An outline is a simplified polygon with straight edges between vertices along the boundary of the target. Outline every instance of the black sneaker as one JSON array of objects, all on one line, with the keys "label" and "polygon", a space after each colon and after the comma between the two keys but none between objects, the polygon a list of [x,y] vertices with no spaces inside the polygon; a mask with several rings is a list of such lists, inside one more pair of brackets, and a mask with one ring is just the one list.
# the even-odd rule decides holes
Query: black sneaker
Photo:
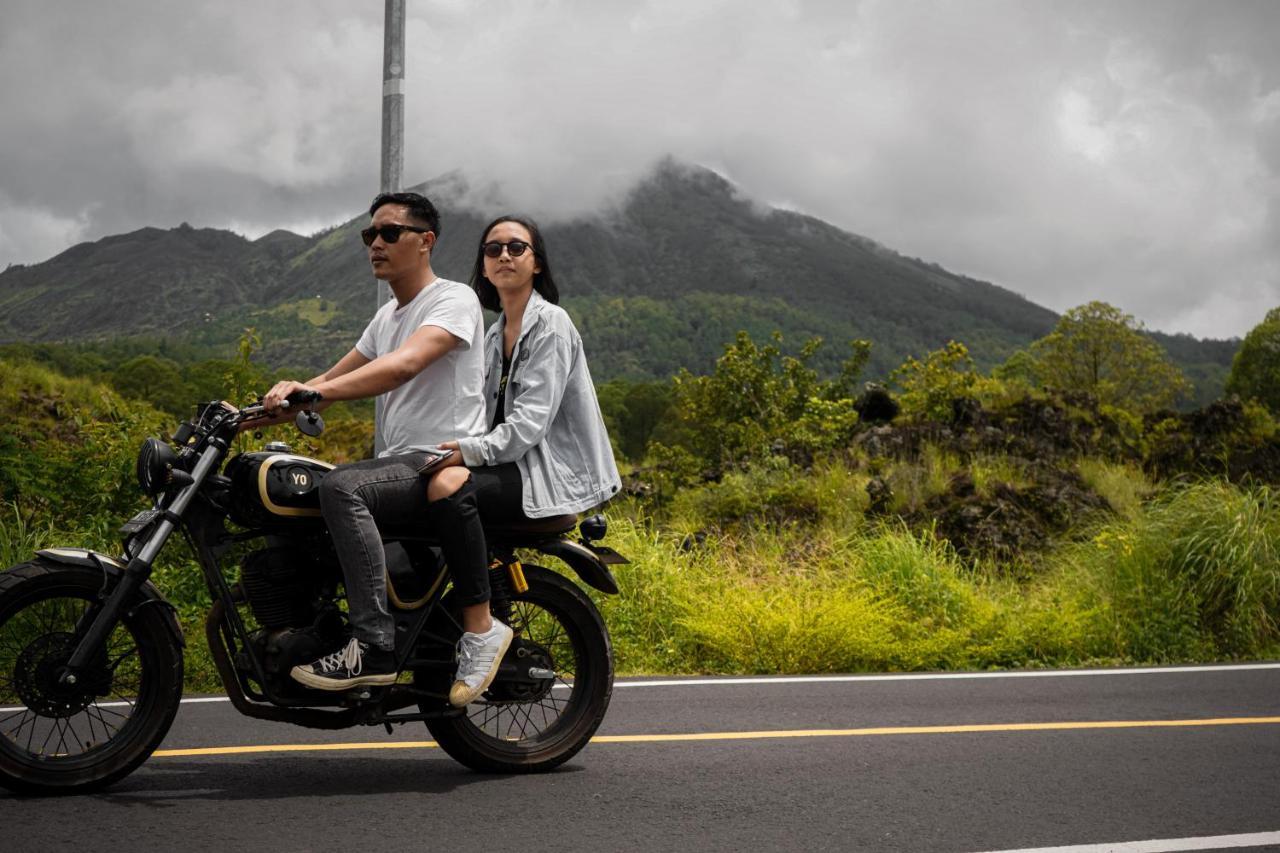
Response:
[{"label": "black sneaker", "polygon": [[376,648],[353,637],[345,647],[310,664],[294,666],[290,672],[293,679],[306,686],[322,690],[339,691],[363,685],[389,685],[395,683],[397,676],[394,653]]}]

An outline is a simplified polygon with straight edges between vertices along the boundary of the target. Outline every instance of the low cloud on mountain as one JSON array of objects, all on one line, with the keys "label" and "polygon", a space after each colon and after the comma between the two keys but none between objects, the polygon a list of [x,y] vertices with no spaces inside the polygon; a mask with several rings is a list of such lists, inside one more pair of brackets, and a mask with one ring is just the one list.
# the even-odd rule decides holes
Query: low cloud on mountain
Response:
[{"label": "low cloud on mountain", "polygon": [[[1264,2],[1033,2],[1026,0],[867,2],[478,2],[415,0],[409,4],[406,181],[412,182],[457,169],[475,186],[494,187],[478,204],[521,207],[554,219],[614,203],[665,154],[715,168],[757,199],[811,213],[900,250],[1000,284],[1058,310],[1096,298],[1112,301],[1156,328],[1217,336],[1242,334],[1280,300],[1280,60],[1269,41],[1280,28],[1280,5]],[[54,3],[8,0],[0,33],[0,265],[40,261],[75,243],[148,225],[223,225],[254,236],[280,226],[307,232],[345,219],[366,205],[378,182],[383,4],[325,0],[175,5],[157,2]]]}]

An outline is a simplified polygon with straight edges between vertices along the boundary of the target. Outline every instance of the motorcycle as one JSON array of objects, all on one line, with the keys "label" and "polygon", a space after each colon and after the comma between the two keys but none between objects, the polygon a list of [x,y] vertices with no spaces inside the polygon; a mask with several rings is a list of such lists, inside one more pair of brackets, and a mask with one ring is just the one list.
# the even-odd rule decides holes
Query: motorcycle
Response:
[{"label": "motorcycle", "polygon": [[[445,753],[478,772],[514,773],[550,770],[571,758],[589,741],[608,709],[615,665],[608,630],[589,596],[564,574],[520,561],[518,551],[533,552],[563,561],[582,582],[608,595],[619,591],[609,566],[628,561],[599,541],[607,532],[604,517],[561,516],[510,526],[485,526],[491,553],[491,610],[516,634],[492,684],[473,704],[457,709],[447,703],[462,626],[445,565],[428,530],[385,530],[388,606],[394,618],[399,679],[393,685],[329,692],[308,688],[291,679],[289,670],[340,646],[348,634],[341,587],[342,573],[319,507],[319,484],[333,465],[294,453],[284,442],[232,455],[236,435],[268,416],[260,402],[242,408],[216,401],[200,405],[168,442],[148,437],[137,456],[136,479],[154,504],[122,525],[123,553],[117,557],[79,548],[49,548],[0,574],[0,707],[0,745],[0,785],[21,793],[80,793],[111,785],[139,767],[162,742],[176,714],[182,694],[185,639],[174,608],[149,579],[157,557],[177,531],[189,542],[211,597],[204,632],[223,687],[236,710],[249,717],[323,729],[422,722]],[[306,393],[290,397],[299,429],[318,436],[324,424]]]}]

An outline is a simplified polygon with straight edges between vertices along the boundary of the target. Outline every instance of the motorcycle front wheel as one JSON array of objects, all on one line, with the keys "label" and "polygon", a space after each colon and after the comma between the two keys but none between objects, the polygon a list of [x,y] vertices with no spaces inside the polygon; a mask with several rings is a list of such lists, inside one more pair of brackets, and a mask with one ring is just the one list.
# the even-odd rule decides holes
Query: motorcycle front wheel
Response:
[{"label": "motorcycle front wheel", "polygon": [[[488,690],[459,716],[429,720],[426,725],[439,746],[455,760],[480,772],[517,773],[546,771],[566,762],[586,745],[602,721],[610,700],[613,682],[613,660],[610,640],[601,616],[589,597],[573,583],[552,570],[526,564],[523,571],[530,588],[512,599],[512,627],[516,635],[503,662],[545,678],[505,679],[501,673]],[[415,672],[415,684],[436,694],[447,693],[453,674],[438,668]],[[461,634],[455,626],[452,637]]]},{"label": "motorcycle front wheel", "polygon": [[182,690],[183,652],[160,606],[138,606],[123,615],[101,651],[75,687],[60,684],[59,674],[75,647],[85,616],[97,605],[105,577],[94,568],[58,564],[38,558],[0,573],[0,785],[25,794],[84,793],[110,784],[129,774],[153,752],[165,735],[178,709]]}]

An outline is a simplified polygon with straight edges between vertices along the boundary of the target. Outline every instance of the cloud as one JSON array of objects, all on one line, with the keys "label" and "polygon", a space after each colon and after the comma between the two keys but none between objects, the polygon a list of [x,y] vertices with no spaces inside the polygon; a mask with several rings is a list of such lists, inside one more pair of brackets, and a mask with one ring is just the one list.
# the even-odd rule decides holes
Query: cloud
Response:
[{"label": "cloud", "polygon": [[[1280,301],[1280,61],[1269,42],[1280,26],[1280,5],[1266,2],[967,0],[729,2],[540,0],[417,0],[409,4],[406,95],[406,182],[459,169],[482,193],[476,200],[564,218],[615,203],[654,162],[666,155],[714,167],[759,200],[805,211],[898,249],[1001,284],[1058,310],[1100,297],[1158,328],[1218,336],[1242,334]],[[0,261],[34,261],[73,241],[151,224],[229,225],[256,234],[287,223],[337,221],[363,208],[378,182],[382,6],[334,1],[200,4],[179,15],[160,2],[41,4],[18,1],[0,37],[0,104],[7,121],[0,145]],[[54,43],[64,48],[57,62],[45,58]]]}]

